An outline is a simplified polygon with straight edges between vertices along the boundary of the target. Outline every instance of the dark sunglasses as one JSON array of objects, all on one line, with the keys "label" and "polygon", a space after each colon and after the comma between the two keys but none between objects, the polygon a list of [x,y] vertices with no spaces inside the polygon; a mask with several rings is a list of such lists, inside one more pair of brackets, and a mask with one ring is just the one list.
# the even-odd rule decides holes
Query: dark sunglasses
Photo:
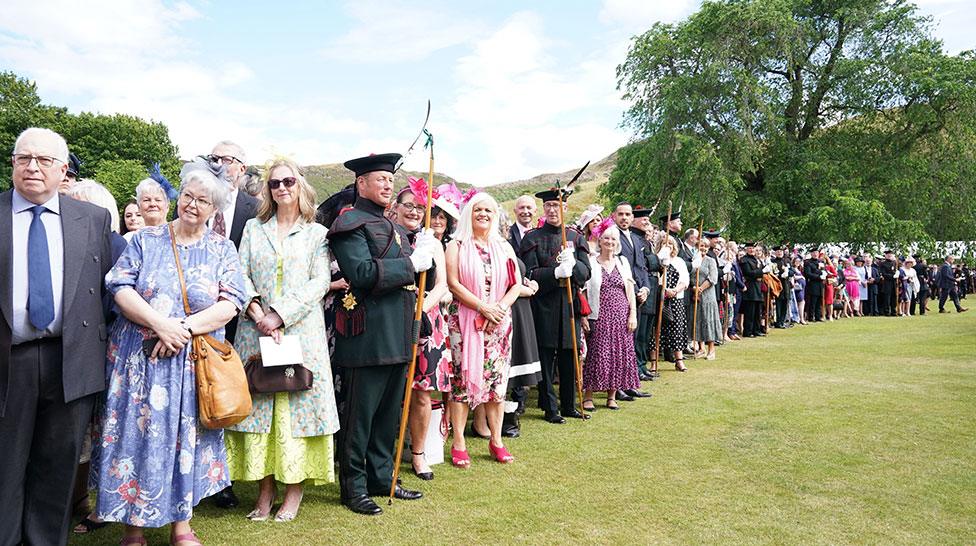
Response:
[{"label": "dark sunglasses", "polygon": [[291,188],[293,186],[297,183],[297,179],[294,177],[287,177],[279,180],[277,179],[272,179],[268,180],[268,187],[272,190],[277,189],[283,185],[287,188]]}]

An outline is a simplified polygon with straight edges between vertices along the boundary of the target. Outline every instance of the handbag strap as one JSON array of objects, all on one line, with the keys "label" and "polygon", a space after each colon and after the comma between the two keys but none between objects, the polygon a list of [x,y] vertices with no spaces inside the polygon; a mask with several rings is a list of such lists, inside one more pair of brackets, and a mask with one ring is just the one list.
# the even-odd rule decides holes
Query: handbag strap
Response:
[{"label": "handbag strap", "polygon": [[190,315],[191,311],[188,299],[186,287],[179,254],[175,240],[175,232],[172,223],[168,224],[171,237],[171,242],[173,251],[180,284],[183,303],[186,315]]}]

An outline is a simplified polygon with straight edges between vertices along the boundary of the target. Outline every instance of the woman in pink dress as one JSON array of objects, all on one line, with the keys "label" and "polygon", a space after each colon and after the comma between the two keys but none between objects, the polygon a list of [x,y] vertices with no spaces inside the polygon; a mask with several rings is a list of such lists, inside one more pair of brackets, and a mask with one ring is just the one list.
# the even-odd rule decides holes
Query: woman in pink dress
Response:
[{"label": "woman in pink dress", "polygon": [[514,251],[497,229],[499,207],[494,198],[483,192],[472,196],[462,210],[455,238],[446,248],[446,264],[448,284],[454,297],[448,322],[453,355],[449,412],[453,433],[451,453],[453,466],[467,468],[472,463],[466,448],[464,433],[469,409],[484,404],[490,434],[489,449],[496,461],[507,463],[515,459],[502,443],[501,432],[511,355],[512,324],[510,308],[519,296],[522,288]]},{"label": "woman in pink dress", "polygon": [[860,278],[852,260],[848,258],[845,263],[843,273],[845,281],[845,289],[849,297],[854,315],[860,315]]}]

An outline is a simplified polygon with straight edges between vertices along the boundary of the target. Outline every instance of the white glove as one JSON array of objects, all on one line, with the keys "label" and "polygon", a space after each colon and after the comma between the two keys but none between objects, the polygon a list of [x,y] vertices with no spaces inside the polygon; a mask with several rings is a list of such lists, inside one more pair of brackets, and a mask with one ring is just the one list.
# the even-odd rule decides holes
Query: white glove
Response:
[{"label": "white glove", "polygon": [[569,260],[562,261],[555,269],[555,278],[559,279],[563,279],[571,277],[576,261],[574,257],[570,256]]},{"label": "white glove", "polygon": [[827,276],[827,274],[828,273],[825,272],[821,273],[820,278],[821,280],[825,280]]},{"label": "white glove", "polygon": [[732,263],[727,261],[723,267],[723,273],[727,275],[731,273],[732,271]]},{"label": "white glove", "polygon": [[414,250],[412,254],[409,257],[415,272],[421,272],[426,271],[432,267],[433,263],[433,254],[429,247],[421,247]]},{"label": "white glove", "polygon": [[763,273],[769,273],[772,269],[772,264],[766,264],[762,270]]},{"label": "white glove", "polygon": [[702,258],[700,255],[696,255],[693,260],[692,263],[692,269],[696,269],[700,268],[702,262]]},{"label": "white glove", "polygon": [[573,261],[575,264],[575,257],[574,250],[570,248],[566,248],[559,253],[557,257],[557,263],[561,264],[567,261]]},{"label": "white glove", "polygon": [[416,251],[422,248],[426,248],[433,251],[435,247],[440,245],[441,243],[434,237],[433,230],[429,229],[425,229],[418,233],[415,239],[414,247]]},{"label": "white glove", "polygon": [[669,248],[662,248],[657,255],[662,264],[665,266],[669,265],[671,261],[671,252]]}]

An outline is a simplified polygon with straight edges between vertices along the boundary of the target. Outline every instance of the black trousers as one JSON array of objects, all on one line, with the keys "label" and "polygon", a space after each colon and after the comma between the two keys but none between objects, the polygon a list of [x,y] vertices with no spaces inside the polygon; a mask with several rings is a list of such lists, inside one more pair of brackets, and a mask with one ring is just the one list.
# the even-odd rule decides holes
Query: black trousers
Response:
[{"label": "black trousers", "polygon": [[957,312],[962,309],[960,302],[959,294],[957,288],[946,289],[944,288],[940,290],[939,303],[939,310],[943,311],[947,299],[951,299],[952,303],[955,305]]},{"label": "black trousers", "polygon": [[66,403],[64,399],[62,368],[62,346],[60,337],[18,344],[12,347],[9,371],[9,387],[5,415],[0,421],[0,494],[3,500],[0,510],[0,545],[28,544],[45,545],[66,544],[68,535],[71,501],[76,471],[85,433],[90,422],[96,394]]},{"label": "black trousers", "polygon": [[[542,373],[542,380],[539,384],[539,396],[540,406],[546,414],[563,413],[571,413],[575,408],[576,395],[575,374],[575,366],[572,349],[559,349],[539,346],[539,350]],[[554,381],[557,370],[559,378],[559,393],[558,404],[554,389]]]},{"label": "black trousers", "polygon": [[823,320],[823,294],[814,294],[807,290],[805,294],[805,311],[810,321]]},{"label": "black trousers", "polygon": [[788,288],[784,288],[779,297],[777,297],[775,301],[776,315],[776,320],[775,325],[778,327],[784,327],[789,313],[789,294],[790,292]]},{"label": "black trousers", "polygon": [[344,381],[345,407],[340,419],[340,429],[337,434],[340,490],[343,500],[366,494],[388,495],[392,482],[393,464],[406,379],[407,363],[394,365],[345,368],[342,375]]},{"label": "black trousers", "polygon": [[650,359],[649,353],[650,347],[650,339],[652,320],[652,315],[646,314],[638,311],[638,327],[634,333],[635,351],[637,359],[638,370],[640,374],[647,374],[647,363]]},{"label": "black trousers", "polygon": [[916,305],[918,308],[920,315],[924,315],[929,295],[928,289],[920,291],[911,301],[910,306],[910,314],[914,315],[916,311]]},{"label": "black trousers", "polygon": [[881,315],[893,316],[897,314],[897,306],[894,280],[885,278],[880,288],[880,292],[879,296],[881,307]]},{"label": "black trousers", "polygon": [[743,335],[747,337],[757,335],[760,331],[760,309],[763,304],[761,301],[747,301],[742,302],[743,316],[744,316]]}]

